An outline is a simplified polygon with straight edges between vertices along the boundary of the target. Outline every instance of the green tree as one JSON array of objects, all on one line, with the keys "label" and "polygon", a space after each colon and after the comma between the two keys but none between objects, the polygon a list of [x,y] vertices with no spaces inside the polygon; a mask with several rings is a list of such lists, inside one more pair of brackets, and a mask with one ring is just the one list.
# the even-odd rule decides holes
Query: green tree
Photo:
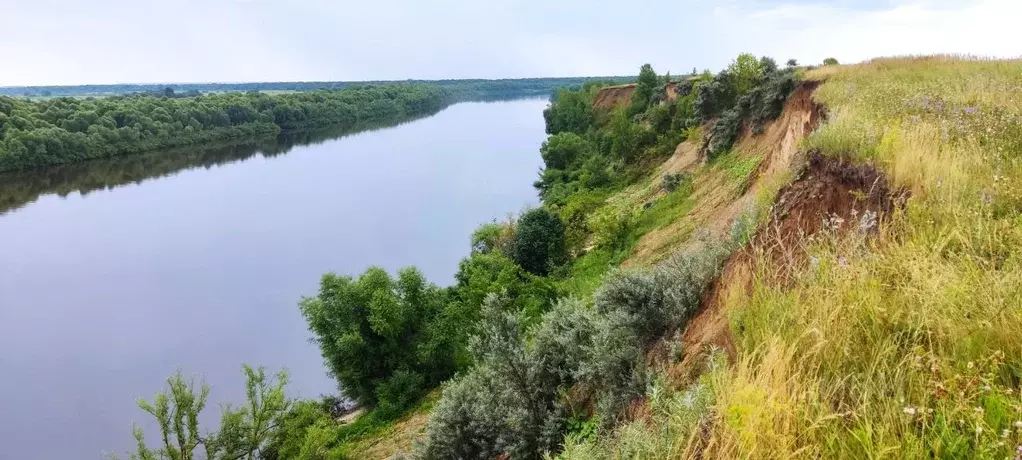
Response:
[{"label": "green tree", "polygon": [[525,212],[518,220],[511,256],[514,261],[525,270],[536,275],[545,276],[551,268],[563,262],[565,256],[564,235],[564,226],[559,217],[544,208],[536,208]]},{"label": "green tree", "polygon": [[656,89],[659,85],[659,79],[651,65],[647,63],[641,66],[640,71],[635,84],[635,88],[632,95],[629,113],[633,115],[640,113],[646,110],[653,98]]},{"label": "green tree", "polygon": [[586,154],[589,149],[588,142],[580,136],[571,132],[562,132],[551,136],[541,145],[540,152],[542,157],[547,168],[560,169],[567,169]]},{"label": "green tree", "polygon": [[576,91],[565,89],[559,89],[555,94],[550,106],[545,109],[543,113],[546,127],[546,132],[551,135],[563,132],[584,133],[593,121],[592,92],[584,90]]},{"label": "green tree", "polygon": [[395,280],[381,267],[371,267],[357,278],[329,273],[323,276],[318,297],[302,299],[300,307],[319,346],[329,371],[337,380],[344,394],[367,406],[383,405],[392,410],[401,403],[391,398],[399,397],[406,403],[426,388],[450,376],[458,366],[459,350],[464,344],[465,328],[462,315],[444,290],[426,281],[421,272],[414,268],[401,269]]},{"label": "green tree", "polygon": [[727,71],[731,78],[731,83],[735,93],[740,96],[745,94],[758,84],[762,77],[764,72],[763,63],[753,55],[748,53],[741,54],[728,66]]},{"label": "green tree", "polygon": [[792,58],[793,59],[789,59],[786,64],[789,67],[797,67],[798,65],[798,63],[796,59]]},{"label": "green tree", "polygon": [[139,400],[138,404],[140,408],[154,417],[160,428],[161,447],[152,450],[146,445],[144,431],[137,425],[133,427],[133,434],[137,442],[136,452],[131,455],[131,459],[146,460],[196,460],[196,451],[201,444],[204,448],[204,458],[210,460],[251,460],[258,457],[274,432],[275,426],[274,421],[288,410],[291,404],[283,392],[289,378],[284,370],[271,377],[267,377],[263,368],[253,368],[247,365],[242,367],[246,376],[247,403],[237,407],[223,406],[219,431],[200,436],[199,415],[205,407],[210,388],[204,382],[197,389],[193,380],[186,381],[180,372],[167,379],[168,389],[156,395],[152,401]]},{"label": "green tree", "polygon": [[832,57],[829,57],[823,60],[823,64],[828,66],[831,65],[838,65],[839,63],[837,59]]}]

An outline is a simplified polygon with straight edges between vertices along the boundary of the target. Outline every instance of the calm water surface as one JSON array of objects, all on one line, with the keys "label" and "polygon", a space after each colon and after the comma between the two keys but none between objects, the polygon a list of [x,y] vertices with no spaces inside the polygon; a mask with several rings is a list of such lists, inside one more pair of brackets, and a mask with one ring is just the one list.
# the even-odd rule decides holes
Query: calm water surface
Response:
[{"label": "calm water surface", "polygon": [[[470,232],[479,224],[537,202],[531,184],[541,163],[538,148],[544,137],[541,99],[495,103],[464,103],[408,124],[290,148],[182,152],[157,164],[145,157],[116,159],[94,165],[0,177],[0,397],[0,459],[99,459],[108,451],[124,456],[131,444],[131,421],[153,426],[135,404],[136,397],[150,398],[177,368],[205,379],[212,387],[207,419],[219,419],[218,402],[241,402],[243,394],[242,362],[291,370],[291,394],[306,397],[336,392],[295,304],[302,295],[314,295],[323,272],[358,273],[373,263],[392,271],[407,265],[418,265],[432,282],[450,285],[459,260],[468,253]],[[150,445],[157,441],[156,432],[149,430]]]}]

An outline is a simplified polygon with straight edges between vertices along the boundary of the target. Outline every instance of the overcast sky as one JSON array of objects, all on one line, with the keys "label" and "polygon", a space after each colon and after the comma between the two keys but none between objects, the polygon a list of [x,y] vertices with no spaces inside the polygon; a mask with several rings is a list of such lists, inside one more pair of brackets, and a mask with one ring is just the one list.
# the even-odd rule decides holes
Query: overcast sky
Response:
[{"label": "overcast sky", "polygon": [[808,64],[832,55],[845,63],[877,56],[945,52],[1004,57],[1022,56],[1022,41],[1016,20],[1022,16],[1022,0],[836,0],[672,0],[639,1],[559,0],[185,0],[154,2],[131,0],[0,0],[0,85],[345,80],[529,77],[635,74],[640,64],[650,62],[658,72],[688,73],[693,67],[719,69],[739,52],[774,56],[780,63],[791,57]]}]

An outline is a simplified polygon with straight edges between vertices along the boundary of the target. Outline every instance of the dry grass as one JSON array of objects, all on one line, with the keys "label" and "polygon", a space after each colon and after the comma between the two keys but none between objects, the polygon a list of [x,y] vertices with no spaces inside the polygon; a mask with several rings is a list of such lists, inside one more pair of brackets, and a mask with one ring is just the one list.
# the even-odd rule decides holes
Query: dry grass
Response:
[{"label": "dry grass", "polygon": [[[587,444],[589,457],[670,458],[1013,458],[1022,441],[1022,198],[1022,62],[943,57],[880,59],[853,66],[829,67],[809,74],[809,78],[828,77],[815,96],[830,109],[830,119],[806,143],[826,154],[874,164],[896,184],[913,192],[903,211],[883,222],[879,238],[871,239],[855,235],[800,242],[797,249],[813,260],[782,285],[773,280],[774,262],[765,258],[755,261],[752,286],[747,295],[729,296],[725,305],[738,355],[731,367],[710,372],[706,381],[716,402],[702,409],[676,409],[691,418],[693,410],[706,423],[683,433],[664,434],[662,425],[608,435]],[[618,446],[642,442],[650,448],[636,455],[619,455]],[[677,450],[676,445],[691,445],[696,438],[698,449]]]}]

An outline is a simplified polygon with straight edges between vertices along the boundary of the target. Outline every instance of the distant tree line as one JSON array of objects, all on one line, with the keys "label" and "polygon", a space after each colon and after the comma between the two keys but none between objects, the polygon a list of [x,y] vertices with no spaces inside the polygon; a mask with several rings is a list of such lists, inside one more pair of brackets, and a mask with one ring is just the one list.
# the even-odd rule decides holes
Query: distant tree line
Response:
[{"label": "distant tree line", "polygon": [[137,93],[153,94],[166,92],[168,89],[176,94],[187,93],[274,91],[301,92],[323,90],[338,90],[352,87],[390,85],[421,85],[426,84],[445,88],[459,100],[488,100],[492,99],[548,96],[558,88],[577,87],[589,81],[598,80],[630,81],[633,77],[565,77],[558,78],[482,79],[409,80],[393,81],[362,81],[276,82],[228,83],[147,84],[87,85],[63,86],[34,86],[0,87],[0,95],[36,97],[89,96],[110,96]]},{"label": "distant tree line", "polygon": [[213,94],[182,98],[141,94],[103,98],[79,98],[63,97],[37,101],[0,96],[0,171],[23,169],[67,163],[90,159],[226,140],[273,136],[283,131],[306,130],[327,127],[345,128],[373,122],[434,112],[454,101],[452,94],[442,87],[425,85],[354,86],[344,89],[270,95],[258,92]]},{"label": "distant tree line", "polygon": [[[86,195],[92,192],[129,184],[136,184],[149,179],[167,176],[186,169],[205,168],[242,161],[257,155],[264,157],[272,157],[288,153],[294,146],[311,144],[342,137],[350,134],[388,127],[415,119],[406,116],[371,121],[348,126],[286,132],[275,137],[235,140],[128,155],[122,155],[82,162],[61,164],[56,166],[0,173],[0,215],[17,209],[47,194],[67,195],[74,192]],[[435,113],[431,111],[415,116],[424,117]]]}]

